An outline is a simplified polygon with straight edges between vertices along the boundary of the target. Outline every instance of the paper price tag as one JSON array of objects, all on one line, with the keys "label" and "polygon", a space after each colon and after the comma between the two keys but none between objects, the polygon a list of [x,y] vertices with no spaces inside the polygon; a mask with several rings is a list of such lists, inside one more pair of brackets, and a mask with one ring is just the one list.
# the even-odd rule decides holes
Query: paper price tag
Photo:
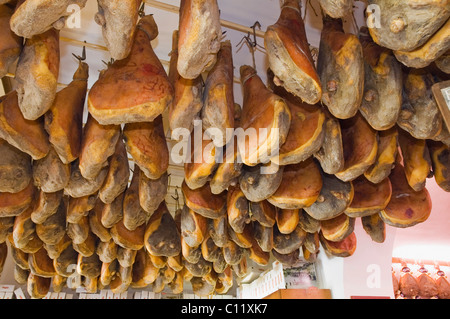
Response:
[{"label": "paper price tag", "polygon": [[6,292],[4,296],[4,299],[13,299],[13,292]]},{"label": "paper price tag", "polygon": [[19,289],[14,290],[14,293],[17,299],[26,299],[25,294],[24,294],[22,289],[21,288],[17,288]]},{"label": "paper price tag", "polygon": [[13,285],[1,285],[0,288],[0,292],[14,292],[14,290],[15,286]]},{"label": "paper price tag", "polygon": [[101,290],[100,293],[100,299],[107,299],[107,290]]},{"label": "paper price tag", "polygon": [[50,293],[49,291],[43,299],[50,299],[51,295],[51,291]]}]

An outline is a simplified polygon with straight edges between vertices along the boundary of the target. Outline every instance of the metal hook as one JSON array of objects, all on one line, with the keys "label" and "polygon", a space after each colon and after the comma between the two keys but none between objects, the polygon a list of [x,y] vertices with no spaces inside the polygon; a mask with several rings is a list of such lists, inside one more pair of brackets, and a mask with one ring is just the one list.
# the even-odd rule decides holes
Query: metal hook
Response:
[{"label": "metal hook", "polygon": [[220,38],[220,42],[221,42],[225,39],[227,31],[225,31],[227,30],[223,31]]},{"label": "metal hook", "polygon": [[256,69],[255,54],[255,48],[253,43],[250,37],[250,32],[248,32],[248,34],[242,38],[238,44],[235,46],[240,46],[238,50],[236,51],[239,51],[242,47],[243,42],[244,44],[244,39],[245,41],[245,42],[249,48],[252,56],[253,68]]},{"label": "metal hook", "polygon": [[107,62],[103,60],[101,61],[108,67],[116,61],[112,58],[111,58],[109,62]]},{"label": "metal hook", "polygon": [[352,21],[354,26],[356,30],[356,32],[355,33],[359,35],[360,33],[360,29],[359,27],[356,19],[354,10],[352,10]]},{"label": "metal hook", "polygon": [[139,9],[138,14],[140,18],[141,16],[141,18],[145,16],[145,1],[142,1],[141,7]]},{"label": "metal hook", "polygon": [[[306,0],[305,5],[305,9],[303,21],[304,20],[306,19],[308,5],[309,3],[309,5],[313,11],[316,17],[318,17],[318,13],[317,13],[315,8],[314,7],[311,2],[311,0]],[[301,3],[300,1],[300,5],[301,7]]]},{"label": "metal hook", "polygon": [[[80,56],[73,53],[72,54],[75,58],[81,62],[86,60],[86,48],[87,47],[83,46],[82,55]],[[83,42],[86,43],[86,41]]]},{"label": "metal hook", "polygon": [[176,187],[175,192],[175,196],[171,195],[172,199],[176,202],[176,209],[177,211],[180,207],[181,206],[179,202],[180,198],[178,191],[178,187]]},{"label": "metal hook", "polygon": [[[242,48],[242,44],[244,40],[249,48],[252,55],[253,67],[255,70],[256,68],[255,56],[255,52],[258,48],[263,50],[261,51],[265,53],[265,48],[257,43],[256,28],[257,26],[260,30],[261,29],[261,25],[258,20],[250,27],[253,31],[253,34],[252,34],[249,31],[241,40],[235,47],[240,46],[238,50],[238,51]],[[252,35],[253,35],[253,39],[252,41],[251,35]]]},{"label": "metal hook", "polygon": [[261,23],[260,25],[259,21],[256,21],[251,27],[253,30],[253,45],[255,46],[259,45],[257,44],[256,33],[256,28],[257,26],[260,31],[261,29]]},{"label": "metal hook", "polygon": [[175,190],[175,196],[171,195],[172,199],[178,202],[179,198],[178,189],[177,187]]}]

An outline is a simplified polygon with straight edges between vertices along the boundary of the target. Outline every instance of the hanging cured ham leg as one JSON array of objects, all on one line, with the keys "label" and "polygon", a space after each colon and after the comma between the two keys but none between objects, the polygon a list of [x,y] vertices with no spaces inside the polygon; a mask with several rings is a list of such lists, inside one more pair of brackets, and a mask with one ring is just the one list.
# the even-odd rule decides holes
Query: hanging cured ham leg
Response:
[{"label": "hanging cured ham leg", "polygon": [[156,210],[167,195],[169,179],[169,175],[166,171],[160,178],[155,180],[147,178],[141,170],[139,178],[139,197],[140,205],[146,212],[151,213]]},{"label": "hanging cured ham leg", "polygon": [[346,16],[348,14],[352,12],[353,6],[353,0],[319,0],[320,5],[323,11],[328,15],[334,18],[342,18]]},{"label": "hanging cured ham leg", "polygon": [[183,78],[190,79],[195,79],[202,73],[213,66],[216,62],[217,58],[217,53],[220,48],[221,29],[219,8],[216,0],[181,0],[180,7],[179,30],[179,40],[178,47],[179,57],[177,65],[178,72]]},{"label": "hanging cured ham leg", "polygon": [[443,119],[432,93],[431,88],[435,81],[434,76],[425,69],[410,69],[406,71],[403,89],[403,101],[402,106],[397,123],[401,128],[408,132],[417,139],[433,139],[439,135],[443,126]]},{"label": "hanging cured ham leg", "polygon": [[16,33],[11,32],[9,24],[11,15],[13,14],[13,10],[5,5],[0,5],[0,67],[0,78],[6,75],[10,67],[18,58],[22,49],[23,45],[23,39],[15,34]]},{"label": "hanging cured ham leg", "polygon": [[298,0],[286,0],[283,5],[280,16],[277,22],[273,25],[268,27],[265,36],[265,45],[269,61],[269,66],[276,76],[275,83],[283,87],[289,92],[297,96],[307,103],[314,104],[320,101],[322,93],[321,85],[319,77],[316,71],[307,40],[304,24],[301,14]]},{"label": "hanging cured ham leg", "polygon": [[[296,164],[307,159],[321,148],[325,137],[325,128],[326,116],[322,109],[317,105],[310,105],[301,101],[299,98],[287,92],[283,87],[275,86],[271,80],[274,74],[269,69],[268,74],[270,87],[274,93],[285,99],[291,113],[291,125],[285,142],[280,149],[278,159],[278,164],[283,165]],[[273,161],[277,162],[276,157]]]},{"label": "hanging cured ham leg", "polygon": [[280,186],[272,196],[267,200],[273,205],[283,209],[297,209],[311,206],[318,198],[323,185],[321,174],[318,166],[314,160],[310,158],[298,164],[288,165],[284,167],[282,181]]},{"label": "hanging cured ham leg", "polygon": [[82,176],[86,179],[92,180],[92,179],[96,178],[101,170],[108,165],[108,158],[115,153],[115,147],[120,136],[120,126],[116,125],[107,125],[105,126],[98,123],[92,116],[89,115],[84,129],[79,160],[79,168]]},{"label": "hanging cured ham leg", "polygon": [[353,218],[369,216],[377,213],[386,207],[391,198],[392,192],[392,188],[390,180],[387,178],[377,184],[372,183],[363,176],[361,176],[351,182],[354,188],[354,196],[352,201],[345,211],[345,214]]},{"label": "hanging cured ham leg", "polygon": [[33,163],[33,177],[35,185],[37,186],[45,192],[50,193],[56,192],[61,190],[65,188],[69,182],[70,178],[70,164],[64,164],[60,159],[58,155],[52,147],[47,155],[47,156],[42,159],[38,160]]},{"label": "hanging cured ham leg", "polygon": [[382,243],[385,241],[386,237],[386,226],[379,214],[373,214],[373,215],[362,217],[361,220],[364,229],[366,233],[370,236],[373,241],[378,243]]},{"label": "hanging cured ham leg", "polygon": [[217,55],[217,61],[213,68],[208,75],[205,85],[204,100],[204,106],[202,110],[202,117],[203,125],[205,130],[212,128],[219,131],[222,136],[211,136],[215,145],[222,146],[226,144],[232,136],[227,136],[226,131],[235,127],[234,122],[234,114],[235,108],[234,104],[233,79],[233,68],[232,49],[230,41],[221,42],[221,48]]},{"label": "hanging cured ham leg", "polygon": [[181,251],[181,238],[175,222],[172,216],[167,208],[165,203],[161,203],[161,204],[154,214],[149,219],[145,232],[144,239],[145,247],[149,253],[155,256],[163,256],[170,257],[177,256]]},{"label": "hanging cured ham leg", "polygon": [[437,59],[435,60],[435,64],[437,68],[438,68],[443,72],[449,74],[450,74],[450,49],[442,55]]},{"label": "hanging cured ham leg", "polygon": [[450,147],[440,142],[431,141],[427,141],[427,145],[430,153],[432,164],[432,168],[434,175],[435,180],[438,185],[446,192],[450,192]]},{"label": "hanging cured ham leg", "polygon": [[403,51],[395,51],[394,53],[397,59],[405,65],[409,67],[418,68],[422,68],[426,67],[436,60],[440,57],[450,49],[450,18],[433,36],[429,38],[427,42],[415,50],[409,52]]},{"label": "hanging cured ham leg", "polygon": [[55,150],[58,154],[62,162],[67,164],[74,161],[79,157],[81,150],[81,145],[83,113],[87,90],[89,73],[89,67],[87,63],[82,62],[83,58],[80,58],[79,66],[73,77],[73,81],[65,88],[58,92],[52,106],[45,115],[45,129],[49,135],[49,139]]},{"label": "hanging cured ham leg", "polygon": [[344,181],[350,181],[365,173],[368,168],[375,163],[378,149],[378,140],[377,133],[367,122],[363,117],[363,116],[358,113],[358,115],[348,120],[341,121],[342,138],[344,154],[344,169],[334,175]]},{"label": "hanging cured ham leg", "polygon": [[52,105],[56,95],[59,72],[60,60],[59,35],[59,30],[51,29],[46,32],[35,36],[26,41],[18,62],[15,79],[18,83],[17,90],[20,108],[24,118],[31,120],[35,120],[47,112]]},{"label": "hanging cured ham leg", "polygon": [[65,25],[66,20],[73,12],[70,6],[75,4],[80,10],[84,7],[87,1],[88,0],[25,0],[16,10],[11,19],[11,28],[16,34],[25,38],[30,38],[35,35],[41,34],[48,30],[53,26],[57,29],[62,29]]},{"label": "hanging cured ham leg", "polygon": [[109,169],[108,174],[98,194],[99,198],[102,202],[106,204],[110,204],[125,190],[128,185],[130,174],[129,169],[129,165],[128,156],[124,142],[120,136],[116,144],[114,153],[111,157],[109,161]]},{"label": "hanging cured ham leg", "polygon": [[[213,194],[219,194],[225,190],[229,187],[236,184],[242,172],[243,166],[242,160],[240,162],[240,157],[238,149],[237,137],[235,134],[233,137],[224,148],[222,152],[223,157],[222,161],[218,166],[211,178],[210,182],[211,190]],[[240,127],[240,123],[241,107],[237,104],[235,104],[235,113],[234,111],[235,119],[234,121],[235,125],[235,129]]]},{"label": "hanging cured ham leg", "polygon": [[153,122],[132,123],[126,124],[123,131],[124,140],[129,153],[139,167],[146,176],[151,179],[158,179],[167,171],[169,163],[169,153],[167,143],[165,137],[162,116],[158,116]]},{"label": "hanging cured ham leg", "polygon": [[[368,12],[368,21],[374,22],[372,27],[369,30],[374,41],[382,46],[395,50],[411,51],[417,48],[423,44],[443,25],[450,15],[450,9],[447,1],[435,0],[424,1],[396,0],[369,0],[368,5],[377,5],[377,12]],[[378,14],[375,21],[373,15]]]},{"label": "hanging cured ham leg", "polygon": [[413,274],[412,275],[410,268],[405,265],[407,264],[402,262],[402,266],[399,283],[399,288],[402,295],[407,299],[413,299],[418,295],[419,291],[419,286],[417,280]]},{"label": "hanging cured ham leg", "polygon": [[340,19],[335,19],[325,16],[323,19],[323,28],[320,42],[318,62],[318,72],[322,84],[323,92],[322,101],[333,115],[340,119],[347,119],[354,116],[358,111],[362,101],[364,86],[364,67],[363,52],[361,44],[356,36],[345,32],[343,28],[343,21]]},{"label": "hanging cured ham leg", "polygon": [[128,230],[133,231],[140,226],[145,224],[148,219],[153,212],[149,213],[147,212],[141,207],[139,199],[139,181],[141,172],[139,167],[135,167],[130,185],[125,192],[123,203],[123,224]]},{"label": "hanging cured ham leg", "polygon": [[0,217],[14,217],[20,215],[28,209],[32,209],[32,205],[34,204],[34,197],[36,192],[36,188],[31,180],[27,187],[21,191],[16,193],[10,193],[6,192],[0,193]]},{"label": "hanging cured ham leg", "polygon": [[205,185],[210,180],[210,176],[214,173],[218,165],[218,160],[222,158],[222,148],[215,147],[213,141],[207,137],[205,133],[202,134],[204,138],[202,140],[200,145],[196,141],[194,130],[190,140],[191,148],[191,153],[184,165],[184,175],[186,184],[192,189],[196,189]]},{"label": "hanging cured ham leg", "polygon": [[116,60],[120,60],[126,58],[130,52],[133,43],[137,21],[139,16],[138,14],[140,5],[143,0],[97,0],[99,11],[95,16],[95,21],[102,26],[102,34],[112,58]]},{"label": "hanging cured ham leg", "polygon": [[187,206],[195,212],[207,218],[214,219],[219,218],[226,214],[226,199],[227,195],[226,192],[216,195],[212,193],[208,182],[202,187],[195,190],[191,190],[183,180],[182,189],[185,200]]},{"label": "hanging cured ham leg", "polygon": [[182,77],[177,70],[178,54],[178,44],[179,32],[177,30],[173,32],[172,39],[172,50],[170,54],[169,79],[174,89],[174,100],[169,106],[169,112],[168,117],[170,129],[173,131],[178,128],[185,128],[192,132],[194,119],[199,118],[199,114],[203,106],[203,81],[201,75],[194,79],[186,79]]},{"label": "hanging cured ham leg", "polygon": [[402,91],[403,77],[400,63],[396,59],[391,50],[381,47],[373,42],[366,27],[360,29],[360,34],[359,38],[363,47],[365,76],[364,85],[364,96],[360,110],[361,113],[373,128],[380,131],[392,128],[396,123],[400,110],[402,102]]},{"label": "hanging cured ham leg", "polygon": [[386,208],[380,212],[380,216],[386,224],[395,227],[403,228],[410,227],[427,220],[430,215],[432,206],[430,196],[426,187],[419,191],[416,191],[409,186],[406,176],[404,167],[397,162],[389,178],[392,185],[392,194],[391,199]]},{"label": "hanging cured ham leg", "polygon": [[290,127],[291,119],[291,113],[284,99],[273,93],[266,87],[256,72],[252,67],[244,65],[240,69],[242,83],[244,91],[244,98],[241,119],[241,126],[245,135],[247,129],[249,138],[238,138],[238,145],[242,161],[245,165],[254,166],[262,162],[266,162],[275,155],[270,153],[279,150],[280,146],[284,144]]},{"label": "hanging cured ham leg", "polygon": [[325,173],[330,174],[335,174],[344,169],[344,156],[343,139],[342,132],[339,120],[327,112],[326,113],[326,117],[324,125],[324,139],[321,148],[313,156],[319,161],[322,168]]},{"label": "hanging cured ham leg", "polygon": [[152,121],[166,109],[173,99],[173,88],[169,81],[165,70],[152,48],[151,41],[158,36],[158,28],[152,16],[148,14],[139,21],[133,45],[130,53],[127,58],[110,64],[106,70],[101,73],[99,79],[92,87],[88,96],[88,109],[91,115],[102,125],[131,123]]},{"label": "hanging cured ham leg", "polygon": [[403,163],[408,184],[416,191],[420,191],[425,187],[427,178],[430,174],[432,165],[429,150],[426,141],[416,139],[406,132],[402,130],[399,130],[398,140],[403,160]]},{"label": "hanging cured ham leg", "polygon": [[32,177],[32,171],[31,158],[29,155],[22,152],[8,143],[4,140],[0,138],[0,171],[2,172],[0,178],[0,192],[18,193],[27,187]]},{"label": "hanging cured ham leg", "polygon": [[331,219],[342,214],[352,201],[354,196],[354,188],[351,182],[343,182],[335,176],[324,173],[322,173],[322,179],[323,185],[320,191],[320,194],[315,202],[308,207],[304,208],[305,212],[312,218],[319,221]]},{"label": "hanging cured ham leg", "polygon": [[378,148],[375,163],[368,168],[364,174],[365,177],[371,182],[376,184],[380,182],[390,175],[391,171],[396,159],[398,152],[398,131],[396,126],[388,130],[378,132]]},{"label": "hanging cured ham leg", "polygon": [[50,144],[48,140],[48,136],[45,131],[43,123],[39,120],[35,121],[26,120],[20,110],[18,103],[17,91],[13,91],[0,98],[0,137],[23,152],[28,154],[35,160],[41,159],[47,155],[50,150]]}]

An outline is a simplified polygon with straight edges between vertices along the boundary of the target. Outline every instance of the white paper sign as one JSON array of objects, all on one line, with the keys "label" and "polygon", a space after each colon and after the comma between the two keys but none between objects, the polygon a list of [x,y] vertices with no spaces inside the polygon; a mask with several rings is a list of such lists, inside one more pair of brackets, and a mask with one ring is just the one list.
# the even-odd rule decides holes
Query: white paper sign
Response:
[{"label": "white paper sign", "polygon": [[14,290],[14,293],[17,299],[26,299],[25,295],[24,294],[22,289],[21,288],[17,288],[19,289]]}]

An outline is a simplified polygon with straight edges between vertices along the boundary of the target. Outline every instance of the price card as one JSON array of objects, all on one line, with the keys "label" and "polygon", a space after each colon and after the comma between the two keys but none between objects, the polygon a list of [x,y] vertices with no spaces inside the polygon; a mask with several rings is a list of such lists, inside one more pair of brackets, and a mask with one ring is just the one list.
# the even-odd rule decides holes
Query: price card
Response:
[{"label": "price card", "polygon": [[4,293],[5,295],[4,294],[4,299],[13,299],[13,292],[8,292]]},{"label": "price card", "polygon": [[14,292],[14,290],[15,286],[13,285],[1,285],[0,288],[0,292]]},{"label": "price card", "polygon": [[100,299],[107,299],[107,290],[101,290],[100,293]]},{"label": "price card", "polygon": [[51,294],[53,293],[50,292],[49,291],[43,299],[50,299],[51,298]]},{"label": "price card", "polygon": [[19,288],[15,290],[14,289],[14,293],[17,299],[26,299],[25,295],[22,289],[20,288]]},{"label": "price card", "polygon": [[440,82],[433,85],[432,87],[432,91],[438,105],[440,111],[444,119],[444,121],[448,128],[450,129],[450,81],[443,81],[445,82]]}]

